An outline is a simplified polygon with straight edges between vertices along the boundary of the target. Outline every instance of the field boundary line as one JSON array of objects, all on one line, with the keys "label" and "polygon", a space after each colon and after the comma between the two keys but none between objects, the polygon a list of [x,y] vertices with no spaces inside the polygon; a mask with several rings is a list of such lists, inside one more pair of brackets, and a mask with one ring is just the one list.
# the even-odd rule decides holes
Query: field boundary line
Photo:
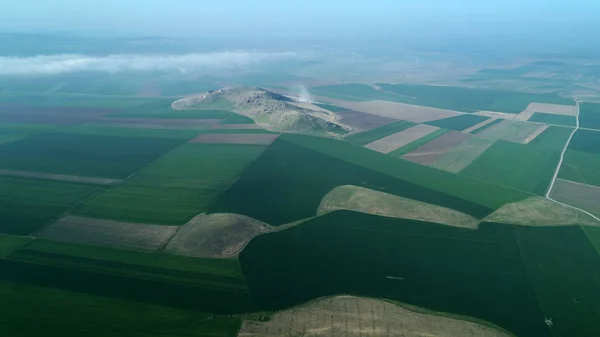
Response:
[{"label": "field boundary line", "polygon": [[550,200],[554,202],[571,208],[582,212],[590,216],[595,220],[600,222],[600,218],[597,217],[589,212],[577,207],[560,202],[552,198],[550,195],[557,179],[558,174],[561,168],[564,158],[566,152],[575,133],[580,129],[580,120],[579,122],[580,109],[579,100],[574,96],[574,100],[576,104],[577,110],[575,117],[576,117],[576,126],[573,130],[564,147],[561,153],[559,162],[555,170],[553,177],[549,186],[545,197]]}]

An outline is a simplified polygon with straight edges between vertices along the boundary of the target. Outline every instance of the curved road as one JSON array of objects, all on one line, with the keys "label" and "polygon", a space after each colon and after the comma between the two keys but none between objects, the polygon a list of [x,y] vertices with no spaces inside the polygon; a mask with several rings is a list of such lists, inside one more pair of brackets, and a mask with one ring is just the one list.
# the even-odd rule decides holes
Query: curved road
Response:
[{"label": "curved road", "polygon": [[554,202],[568,207],[582,212],[590,216],[596,220],[600,222],[600,218],[599,218],[588,212],[582,209],[560,202],[556,200],[552,199],[550,195],[555,183],[559,172],[563,162],[565,153],[575,133],[580,129],[579,114],[580,112],[579,101],[575,96],[574,100],[576,104],[577,109],[576,114],[576,126],[570,135],[561,153],[560,158],[549,186],[546,194],[546,198]]}]

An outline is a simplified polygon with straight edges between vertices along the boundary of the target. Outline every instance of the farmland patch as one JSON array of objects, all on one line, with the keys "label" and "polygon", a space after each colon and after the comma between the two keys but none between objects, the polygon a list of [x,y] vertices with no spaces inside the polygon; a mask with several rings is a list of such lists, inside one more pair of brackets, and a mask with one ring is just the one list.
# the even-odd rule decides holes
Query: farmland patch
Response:
[{"label": "farmland patch", "polygon": [[460,173],[467,176],[488,181],[517,189],[540,195],[545,195],[553,175],[560,156],[560,149],[542,148],[502,141],[498,141],[487,150],[464,169]]},{"label": "farmland patch", "polygon": [[179,229],[166,247],[165,252],[181,255],[210,258],[223,258],[232,257],[238,254],[252,238],[263,233],[270,231],[272,227],[265,223],[242,215],[234,214],[201,214],[191,220]]},{"label": "farmland patch", "polygon": [[86,135],[53,132],[35,135],[0,147],[0,168],[10,170],[26,171],[55,174],[105,178],[124,178],[181,143],[182,140],[157,138],[141,138],[133,139],[129,137]]},{"label": "farmland patch", "polygon": [[495,118],[489,118],[479,123],[474,125],[466,129],[462,130],[465,133],[469,133],[476,134],[482,131],[487,128],[492,126],[497,123],[501,122],[501,119]]},{"label": "farmland patch", "polygon": [[280,135],[276,134],[219,134],[203,133],[198,136],[190,141],[191,143],[226,144],[241,144],[264,145],[269,145]]},{"label": "farmland patch", "polygon": [[543,113],[535,112],[527,121],[542,123],[552,125],[559,125],[563,126],[576,127],[576,117],[567,115],[559,115]]},{"label": "farmland patch", "polygon": [[580,121],[582,127],[594,129],[600,129],[600,103],[591,103],[585,102],[580,104],[580,113],[579,117]]},{"label": "farmland patch", "polygon": [[438,128],[436,127],[423,124],[419,124],[396,133],[374,141],[365,145],[365,147],[382,153],[389,153],[410,143],[428,135],[438,130]]},{"label": "farmland patch", "polygon": [[405,145],[396,149],[396,150],[389,152],[389,155],[395,157],[399,158],[408,153],[425,145],[449,132],[451,130],[445,129],[438,129],[434,131]]},{"label": "farmland patch", "polygon": [[555,126],[550,126],[534,139],[527,144],[533,145],[552,148],[563,149],[566,143],[570,136],[572,129],[568,128],[561,127]]},{"label": "farmland patch", "polygon": [[533,111],[542,113],[547,114],[559,115],[570,116],[575,116],[577,111],[576,106],[572,104],[570,105],[549,104],[545,103],[537,103],[533,102],[535,103],[530,103],[526,109],[528,111]]},{"label": "farmland patch", "polygon": [[559,173],[558,177],[562,179],[598,186],[600,186],[600,175],[597,173],[600,172],[600,154],[581,151],[571,150],[570,149],[565,152],[564,160]]},{"label": "farmland patch", "polygon": [[24,236],[16,236],[10,235],[0,234],[0,259],[10,254],[14,251],[19,248],[33,239],[32,237]]},{"label": "farmland patch", "polygon": [[226,144],[194,144],[188,143],[182,145],[138,172],[121,184],[109,189],[75,210],[76,214],[97,218],[107,218],[121,221],[171,225],[182,225],[198,214],[208,210],[230,186],[250,163],[260,156],[265,147],[254,145]]},{"label": "farmland patch", "polygon": [[469,165],[490,147],[495,142],[488,139],[477,137],[471,137],[471,138],[445,153],[429,164],[429,166],[450,172],[457,173],[461,171]]},{"label": "farmland patch", "polygon": [[424,165],[428,165],[434,162],[439,158],[461,144],[468,141],[471,137],[467,134],[459,132],[450,131],[435,139],[402,156],[401,158]]},{"label": "farmland patch", "polygon": [[539,132],[545,130],[546,126],[540,124],[517,121],[509,120],[505,120],[488,128],[477,134],[479,136],[494,140],[502,140],[519,143],[526,143],[527,141],[531,141],[534,139],[530,139],[531,135]]},{"label": "farmland patch", "polygon": [[239,256],[246,281],[261,309],[278,310],[319,297],[342,293],[395,300],[426,309],[471,317],[490,322],[517,335],[528,336],[551,336],[550,329],[544,324],[544,317],[526,273],[510,226],[485,223],[476,230],[453,227],[411,220],[381,217],[346,211],[338,211],[311,220],[288,230],[261,235],[252,240]]},{"label": "farmland patch", "polygon": [[91,120],[117,110],[108,108],[83,108],[79,107],[47,106],[24,105],[14,104],[0,104],[0,122],[23,123],[53,124],[58,125],[65,125],[76,124]]},{"label": "farmland patch", "polygon": [[584,184],[561,179],[557,179],[553,187],[551,195],[553,199],[566,204],[580,208],[589,212],[600,218],[600,187],[588,185]]},{"label": "farmland patch", "polygon": [[322,200],[317,211],[317,215],[321,215],[339,210],[347,210],[376,215],[424,221],[453,226],[469,228],[477,228],[479,220],[463,213],[450,209],[370,189],[357,186],[347,185],[333,188]]},{"label": "farmland patch", "polygon": [[489,326],[425,311],[418,308],[407,306],[406,307],[381,300],[351,296],[335,296],[315,300],[305,304],[275,314],[272,319],[267,322],[244,321],[237,337],[248,337],[255,336],[272,337],[285,335],[292,336],[319,336],[342,337],[375,336],[398,336],[400,331],[404,337],[436,336],[443,337],[470,336],[493,337],[510,337],[509,333],[494,328]]},{"label": "farmland patch", "polygon": [[392,118],[380,116],[375,115],[357,111],[345,109],[345,110],[340,112],[336,112],[340,118],[340,122],[352,128],[352,130],[360,132],[369,130],[381,127],[390,124],[398,120]]},{"label": "farmland patch", "polygon": [[441,119],[427,122],[428,125],[436,126],[442,128],[459,131],[462,131],[469,128],[489,120],[489,117],[482,116],[471,114],[463,114],[458,116]]},{"label": "farmland patch", "polygon": [[87,135],[108,136],[112,137],[116,136],[120,137],[145,138],[156,138],[179,139],[186,140],[191,139],[198,135],[201,131],[205,131],[205,127],[198,127],[197,129],[163,128],[134,127],[130,125],[115,125],[95,123],[85,123],[72,126],[61,127],[59,132],[63,133]]},{"label": "farmland patch", "polygon": [[169,239],[176,231],[178,227],[121,222],[75,216],[67,216],[58,220],[35,234],[35,236],[59,241],[63,241],[77,243],[98,245],[140,250],[158,250],[162,249]]},{"label": "farmland patch", "polygon": [[382,101],[369,101],[367,102],[338,102],[338,104],[348,108],[349,109],[366,113],[378,116],[410,121],[417,123],[421,123],[439,119],[461,115],[454,111],[420,106],[398,103]]},{"label": "farmland patch", "polygon": [[118,179],[102,178],[86,177],[67,175],[47,174],[43,173],[22,171],[6,170],[0,169],[0,176],[7,176],[29,178],[39,179],[54,180],[82,183],[86,184],[107,185],[116,184],[122,181]]},{"label": "farmland patch", "polygon": [[397,121],[390,124],[366,131],[361,133],[355,134],[345,137],[345,139],[351,142],[361,145],[365,145],[377,140],[407,129],[415,125],[414,123],[405,121]]},{"label": "farmland patch", "polygon": [[261,127],[256,124],[251,124],[247,123],[249,124],[218,124],[212,125],[210,129],[212,130],[216,129],[229,130],[241,130],[250,129],[248,130],[257,129],[261,129]]},{"label": "farmland patch", "polygon": [[583,151],[595,154],[600,154],[600,132],[596,131],[580,129],[574,135],[569,145],[569,150]]}]

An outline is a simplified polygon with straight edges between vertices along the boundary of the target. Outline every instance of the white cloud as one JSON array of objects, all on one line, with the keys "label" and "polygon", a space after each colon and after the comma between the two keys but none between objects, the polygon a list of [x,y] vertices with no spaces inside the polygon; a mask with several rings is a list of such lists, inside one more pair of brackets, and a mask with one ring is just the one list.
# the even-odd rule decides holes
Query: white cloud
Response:
[{"label": "white cloud", "polygon": [[201,53],[171,55],[147,55],[125,54],[102,56],[92,56],[73,54],[41,55],[30,57],[0,57],[0,75],[52,75],[85,71],[97,71],[115,73],[126,71],[177,71],[185,73],[192,72],[209,72],[217,70],[227,70],[241,68],[260,63],[282,60],[296,57],[295,53],[290,52],[278,53],[271,53],[240,51],[227,52]]}]

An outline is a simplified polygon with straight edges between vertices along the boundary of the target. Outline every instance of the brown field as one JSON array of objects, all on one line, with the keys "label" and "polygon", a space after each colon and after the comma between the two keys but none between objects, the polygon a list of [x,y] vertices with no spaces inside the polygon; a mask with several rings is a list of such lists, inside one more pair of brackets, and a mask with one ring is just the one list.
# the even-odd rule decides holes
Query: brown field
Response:
[{"label": "brown field", "polygon": [[[527,199],[519,202],[506,204],[485,218],[483,221],[494,222],[527,226],[562,226],[577,225],[600,226],[600,223],[588,215],[572,208],[556,203],[549,199],[541,197],[531,197]],[[559,181],[557,180],[553,191],[555,191]],[[551,197],[558,199],[554,195]]]},{"label": "brown field", "polygon": [[580,208],[593,214],[596,216],[600,217],[600,187],[594,186],[561,179],[557,179],[553,187],[551,195],[553,199],[572,206]]},{"label": "brown field", "polygon": [[0,104],[0,122],[14,122],[47,124],[66,125],[76,124],[96,119],[106,114],[119,111],[118,109],[104,108],[91,108],[69,107],[47,106],[35,106],[6,104]]},{"label": "brown field", "polygon": [[[556,104],[536,103],[530,103],[527,107],[522,114],[529,111],[545,113],[562,115],[575,116],[577,111],[576,106],[574,105],[560,105]],[[519,117],[516,119],[521,119],[519,114]],[[528,120],[528,118],[524,120]]]},{"label": "brown field", "polygon": [[44,173],[21,171],[8,170],[0,169],[0,176],[7,176],[20,177],[41,179],[52,180],[57,180],[64,181],[85,183],[101,185],[109,185],[119,183],[123,180],[118,179],[87,177],[68,175],[48,174]]},{"label": "brown field", "polygon": [[397,103],[375,100],[376,101],[359,102],[355,102],[327,99],[333,104],[353,110],[379,116],[421,123],[460,115],[461,113],[449,110],[412,105],[401,103]]},{"label": "brown field", "polygon": [[122,222],[74,216],[66,216],[53,223],[49,226],[34,234],[34,236],[46,238],[54,240],[71,242],[76,243],[89,244],[131,249],[152,251],[161,250],[171,237],[177,231],[178,227],[174,226],[165,226]]},{"label": "brown field", "polygon": [[213,125],[212,125],[211,129],[226,129],[230,130],[245,129],[261,129],[260,125],[254,124],[215,124]]},{"label": "brown field", "polygon": [[478,219],[454,210],[382,192],[352,185],[345,185],[334,188],[323,198],[317,211],[317,215],[321,215],[338,210],[350,210],[365,213],[389,217],[409,219],[432,222],[452,226],[467,228],[477,228],[479,223]]},{"label": "brown field", "polygon": [[336,297],[321,298],[300,306],[277,313],[267,322],[244,321],[237,337],[285,337],[289,336],[304,337],[314,336],[343,337],[365,336],[402,337],[510,337],[509,333],[491,326],[451,317],[438,313],[430,312],[411,306],[402,306],[381,300],[348,296],[334,296]]},{"label": "brown field", "polygon": [[243,144],[264,145],[268,145],[275,141],[279,135],[277,134],[202,134],[195,138],[190,141],[192,143],[213,143],[236,144]]},{"label": "brown field", "polygon": [[265,223],[255,219],[241,215],[235,214],[201,214],[191,220],[186,224],[180,228],[163,251],[180,255],[209,258],[225,258],[234,256],[239,253],[252,238],[263,233],[271,231],[272,227]]},{"label": "brown field", "polygon": [[469,140],[472,136],[467,134],[455,131],[449,131],[449,132],[441,136],[406,154],[401,158],[424,165],[429,165],[445,154],[461,144]]},{"label": "brown field", "polygon": [[466,133],[471,133],[471,132],[476,130],[479,128],[495,121],[498,118],[490,118],[480,123],[461,131],[461,132]]},{"label": "brown field", "polygon": [[394,134],[377,140],[365,145],[365,147],[382,153],[388,153],[396,149],[406,145],[427,135],[439,129],[438,127],[422,124],[417,125]]},{"label": "brown field", "polygon": [[346,110],[348,111],[339,112],[335,113],[340,117],[340,122],[353,128],[351,134],[365,131],[396,122],[396,119],[374,115],[352,110]]},{"label": "brown field", "polygon": [[478,136],[494,140],[503,140],[520,143],[524,143],[533,140],[532,135],[536,136],[540,134],[547,126],[543,124],[534,123],[510,120],[506,120],[494,125],[478,134]]},{"label": "brown field", "polygon": [[429,164],[429,166],[455,173],[459,172],[468,166],[472,162],[489,148],[495,141],[488,139],[474,136],[444,154]]}]

